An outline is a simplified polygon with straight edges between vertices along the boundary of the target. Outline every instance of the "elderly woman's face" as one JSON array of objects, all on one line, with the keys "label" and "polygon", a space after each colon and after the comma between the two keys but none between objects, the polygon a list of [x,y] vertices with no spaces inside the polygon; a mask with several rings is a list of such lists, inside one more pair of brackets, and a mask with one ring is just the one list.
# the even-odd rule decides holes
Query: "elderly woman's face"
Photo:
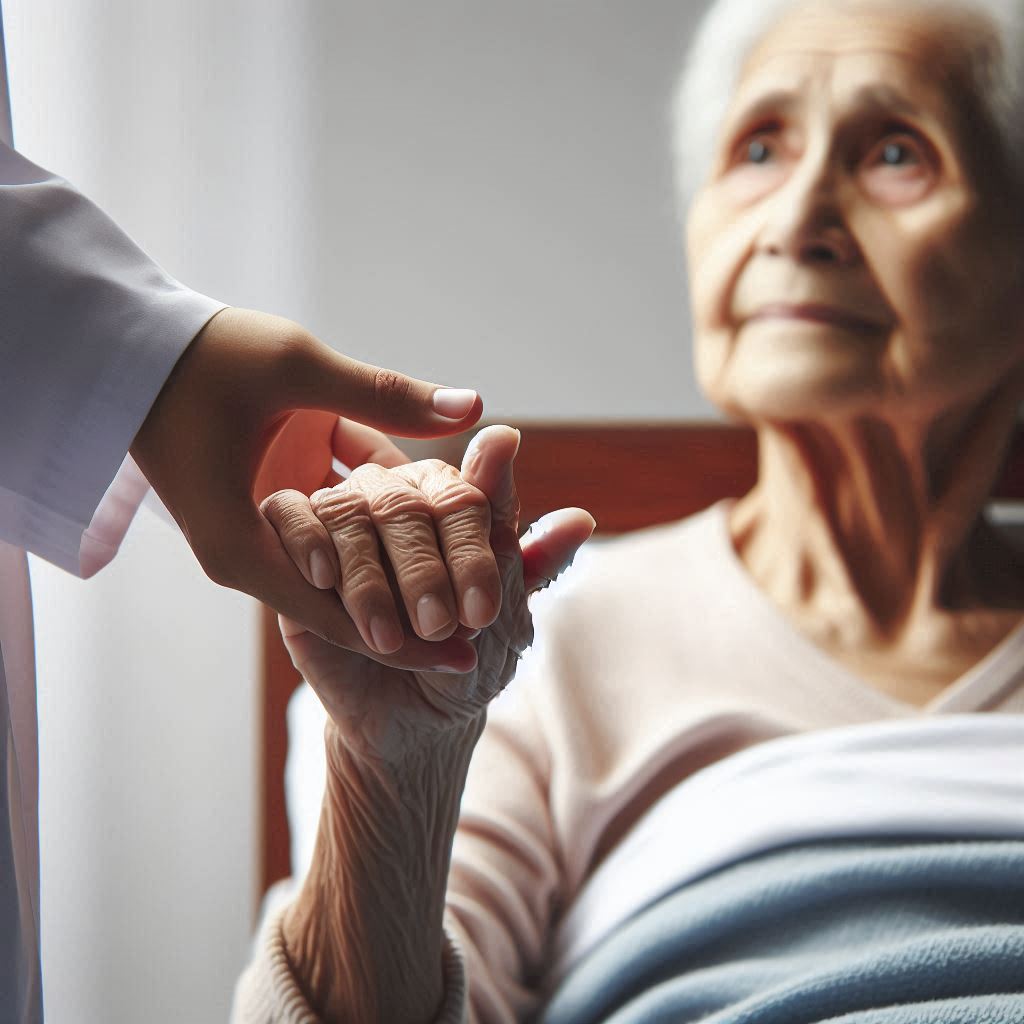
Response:
[{"label": "elderly woman's face", "polygon": [[982,39],[978,24],[937,23],[934,15],[851,10],[796,11],[765,36],[747,64],[726,118],[712,175],[690,208],[689,235],[698,376],[712,400],[742,416],[757,419],[863,415],[929,416],[984,394],[1024,361],[1024,299],[1020,197],[968,84],[964,38]]}]

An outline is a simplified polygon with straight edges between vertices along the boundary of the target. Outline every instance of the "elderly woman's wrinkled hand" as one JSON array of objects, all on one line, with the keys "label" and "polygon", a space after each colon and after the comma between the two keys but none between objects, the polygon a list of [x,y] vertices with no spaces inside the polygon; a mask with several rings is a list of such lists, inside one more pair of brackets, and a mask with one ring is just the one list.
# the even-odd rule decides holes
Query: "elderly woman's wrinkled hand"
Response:
[{"label": "elderly woman's wrinkled hand", "polygon": [[467,453],[461,472],[435,459],[389,469],[370,465],[355,471],[347,481],[306,498],[296,492],[280,492],[264,501],[263,510],[297,565],[305,564],[312,546],[332,555],[338,594],[364,640],[360,651],[336,647],[285,619],[280,626],[293,662],[321,698],[350,754],[389,763],[455,724],[475,718],[512,678],[518,658],[533,639],[527,596],[560,572],[593,530],[594,520],[580,509],[565,509],[546,518],[545,529],[517,540],[519,504],[512,470],[519,434],[508,427],[491,427],[479,434]]}]

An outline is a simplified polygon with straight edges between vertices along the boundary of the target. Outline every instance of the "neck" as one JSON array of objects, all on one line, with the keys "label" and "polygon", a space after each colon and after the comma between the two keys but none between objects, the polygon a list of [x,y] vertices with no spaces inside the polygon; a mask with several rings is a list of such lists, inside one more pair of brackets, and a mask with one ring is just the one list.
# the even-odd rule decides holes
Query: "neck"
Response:
[{"label": "neck", "polygon": [[762,589],[821,644],[861,660],[871,650],[891,652],[902,645],[918,652],[928,644],[945,652],[963,642],[963,632],[947,628],[969,615],[972,635],[978,634],[978,616],[989,609],[1002,612],[983,644],[991,644],[1007,632],[1007,609],[1024,605],[1019,569],[981,517],[984,505],[998,476],[1015,421],[1016,395],[987,395],[986,401],[917,424],[864,417],[837,422],[759,424],[760,473],[757,487],[735,507],[730,527],[738,553]]}]

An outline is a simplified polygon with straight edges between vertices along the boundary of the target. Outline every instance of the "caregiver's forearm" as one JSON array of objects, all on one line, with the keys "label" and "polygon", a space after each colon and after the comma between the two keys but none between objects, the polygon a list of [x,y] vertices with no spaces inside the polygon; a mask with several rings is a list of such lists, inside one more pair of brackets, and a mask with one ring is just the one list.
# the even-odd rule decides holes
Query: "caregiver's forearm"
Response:
[{"label": "caregiver's forearm", "polygon": [[442,920],[449,863],[461,796],[471,755],[484,723],[484,714],[452,730],[430,748],[410,751],[400,766],[370,766],[350,755],[333,726],[327,727],[328,782],[311,869],[299,897],[283,919],[283,936],[292,968],[311,1005],[330,1024],[385,1021],[389,1024],[430,1024],[442,1004]]}]

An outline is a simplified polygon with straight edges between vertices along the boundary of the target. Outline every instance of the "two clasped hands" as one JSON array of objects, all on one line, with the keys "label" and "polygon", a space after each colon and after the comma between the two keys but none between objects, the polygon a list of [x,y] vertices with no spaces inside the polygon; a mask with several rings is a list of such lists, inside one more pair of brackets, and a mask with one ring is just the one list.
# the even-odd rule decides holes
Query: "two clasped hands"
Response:
[{"label": "two clasped hands", "polygon": [[[213,318],[179,362],[132,447],[132,454],[174,516],[207,574],[217,582],[250,593],[281,612],[281,628],[293,661],[327,706],[344,742],[379,756],[397,735],[410,741],[477,713],[508,682],[532,632],[526,597],[561,572],[593,530],[594,520],[581,509],[562,509],[519,541],[519,506],[512,468],[520,437],[511,427],[488,427],[473,439],[460,470],[436,460],[412,463],[380,430],[408,436],[437,436],[468,430],[479,418],[483,406],[474,392],[443,388],[345,358],[284,318],[230,307]],[[331,469],[335,457],[355,469],[344,482]]]},{"label": "two clasped hands", "polygon": [[409,744],[478,714],[513,676],[517,659],[533,639],[527,596],[558,575],[593,530],[593,519],[580,509],[565,509],[547,516],[520,541],[514,463],[521,437],[511,426],[489,426],[471,442],[460,469],[434,459],[409,464],[389,443],[376,454],[387,464],[362,464],[344,481],[308,496],[294,490],[277,491],[261,507],[297,568],[322,587],[335,590],[351,623],[352,638],[340,648],[282,616],[281,628],[294,663],[323,700],[346,745],[374,759],[392,760]]}]

